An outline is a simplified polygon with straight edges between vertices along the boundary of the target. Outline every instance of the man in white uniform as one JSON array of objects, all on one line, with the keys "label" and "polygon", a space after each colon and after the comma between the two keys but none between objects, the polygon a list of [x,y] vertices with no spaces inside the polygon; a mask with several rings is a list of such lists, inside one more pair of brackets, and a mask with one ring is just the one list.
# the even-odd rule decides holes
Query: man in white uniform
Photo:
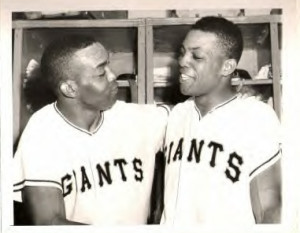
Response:
[{"label": "man in white uniform", "polygon": [[169,118],[164,149],[166,162],[165,175],[164,210],[162,216],[161,223],[170,224],[228,224],[241,225],[257,223],[279,223],[281,210],[280,145],[279,121],[273,109],[266,104],[257,100],[253,97],[245,98],[236,93],[231,84],[231,78],[241,56],[243,45],[243,39],[239,28],[231,22],[221,17],[204,17],[194,24],[183,42],[179,59],[180,70],[181,74],[179,78],[181,93],[192,97],[173,108]]},{"label": "man in white uniform", "polygon": [[14,157],[14,186],[15,200],[23,201],[29,211],[33,224],[42,225],[77,224],[145,224],[149,213],[151,191],[154,169],[155,153],[161,148],[168,114],[166,109],[148,105],[141,105],[124,103],[116,100],[116,96],[118,89],[114,74],[109,68],[108,54],[105,48],[97,41],[92,38],[81,36],[68,36],[53,42],[44,52],[41,62],[41,70],[57,96],[57,101],[42,108],[31,117],[23,133]]}]

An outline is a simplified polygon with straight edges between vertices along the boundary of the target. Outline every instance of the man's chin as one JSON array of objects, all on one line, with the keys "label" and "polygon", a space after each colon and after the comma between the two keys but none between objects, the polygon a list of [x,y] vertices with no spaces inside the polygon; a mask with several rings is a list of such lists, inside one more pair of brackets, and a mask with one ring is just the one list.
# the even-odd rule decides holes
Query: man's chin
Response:
[{"label": "man's chin", "polygon": [[182,85],[180,85],[180,90],[181,94],[188,96],[191,96],[191,93],[190,93],[188,88]]},{"label": "man's chin", "polygon": [[117,100],[117,98],[116,98],[112,100],[111,101],[111,102],[106,105],[107,106],[102,107],[101,111],[105,111],[111,109],[116,102]]},{"label": "man's chin", "polygon": [[115,103],[116,103],[117,99],[118,98],[114,98],[111,102],[107,109],[108,109],[112,108]]}]

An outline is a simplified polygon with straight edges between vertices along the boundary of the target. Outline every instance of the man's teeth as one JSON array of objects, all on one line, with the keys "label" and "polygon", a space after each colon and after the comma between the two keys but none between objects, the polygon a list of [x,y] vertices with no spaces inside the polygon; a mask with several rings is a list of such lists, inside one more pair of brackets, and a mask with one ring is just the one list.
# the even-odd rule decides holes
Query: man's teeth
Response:
[{"label": "man's teeth", "polygon": [[181,74],[181,79],[184,80],[190,79],[191,77],[187,75],[183,74]]}]

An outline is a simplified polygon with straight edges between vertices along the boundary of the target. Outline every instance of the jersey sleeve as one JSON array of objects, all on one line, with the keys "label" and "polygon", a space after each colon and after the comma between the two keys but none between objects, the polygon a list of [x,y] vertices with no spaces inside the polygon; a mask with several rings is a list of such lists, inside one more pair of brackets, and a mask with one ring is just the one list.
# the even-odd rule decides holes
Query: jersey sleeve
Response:
[{"label": "jersey sleeve", "polygon": [[34,120],[30,120],[27,125],[23,133],[21,138],[16,152],[13,159],[13,182],[14,200],[18,201],[22,201],[21,197],[21,193],[22,189],[26,186],[49,186],[58,188],[62,190],[61,183],[59,174],[60,164],[55,161],[57,161],[54,150],[49,137],[45,136],[46,132],[41,133],[42,130],[35,125],[36,121]]},{"label": "jersey sleeve", "polygon": [[170,110],[169,106],[165,105],[151,105],[150,104],[149,109],[148,124],[149,131],[151,132],[150,134],[155,142],[156,149],[155,150],[157,151],[162,150],[165,136],[167,123]]},{"label": "jersey sleeve", "polygon": [[251,179],[277,162],[281,157],[281,130],[280,123],[274,111],[268,106],[261,106],[253,111],[255,116],[251,119],[252,123],[248,124],[248,131],[245,132],[245,134],[249,134],[250,139],[247,143],[247,150],[250,155],[250,159],[248,164],[249,174],[250,179]]}]

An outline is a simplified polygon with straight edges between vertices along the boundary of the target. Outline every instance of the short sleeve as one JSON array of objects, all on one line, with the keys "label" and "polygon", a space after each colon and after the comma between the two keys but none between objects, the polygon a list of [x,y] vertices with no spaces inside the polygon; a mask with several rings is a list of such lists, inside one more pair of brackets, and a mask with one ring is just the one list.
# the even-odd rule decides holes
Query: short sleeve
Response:
[{"label": "short sleeve", "polygon": [[170,112],[170,108],[166,105],[148,105],[148,110],[149,110],[147,114],[148,121],[147,126],[151,136],[154,141],[155,145],[155,150],[157,151],[161,150],[163,146],[166,128],[167,123],[169,114]]},{"label": "short sleeve", "polygon": [[57,161],[55,154],[56,154],[51,143],[50,137],[44,136],[48,134],[45,131],[41,136],[41,130],[35,125],[36,121],[30,120],[27,125],[23,133],[21,138],[16,152],[13,159],[13,181],[14,199],[17,201],[21,201],[21,190],[26,186],[48,186],[55,187],[61,189],[61,183],[59,173],[60,165]]},{"label": "short sleeve", "polygon": [[244,133],[248,135],[249,139],[247,148],[249,155],[249,161],[248,166],[249,175],[250,179],[251,179],[277,162],[281,157],[281,130],[280,123],[273,109],[268,106],[264,104],[259,105],[259,106],[254,108],[252,112],[255,114],[249,121],[248,126],[248,130]]}]

